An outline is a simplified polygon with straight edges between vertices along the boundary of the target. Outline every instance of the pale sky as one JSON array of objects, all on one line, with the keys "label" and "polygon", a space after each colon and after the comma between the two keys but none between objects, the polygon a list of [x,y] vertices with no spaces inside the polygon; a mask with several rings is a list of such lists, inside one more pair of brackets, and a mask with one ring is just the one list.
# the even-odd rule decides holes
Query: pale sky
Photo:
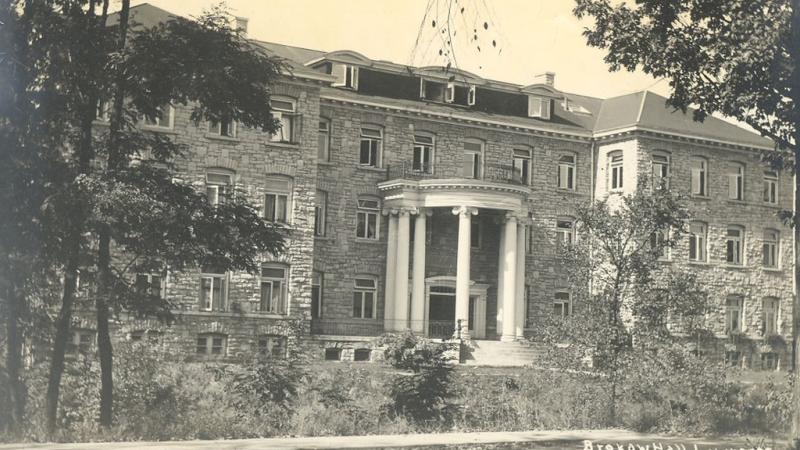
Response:
[{"label": "pale sky", "polygon": [[[657,81],[643,73],[609,72],[603,60],[604,51],[588,47],[581,33],[588,22],[577,20],[571,13],[574,2],[569,0],[234,0],[226,0],[232,14],[249,18],[248,35],[256,39],[326,51],[349,49],[371,58],[418,66],[446,64],[446,60],[438,55],[440,49],[446,49],[447,33],[441,34],[450,10],[452,39],[458,67],[486,78],[521,84],[531,84],[535,75],[548,71],[556,72],[555,87],[563,91],[606,98],[646,89],[665,95],[670,91],[666,81]],[[193,16],[220,2],[211,0],[148,0],[150,4],[183,16]],[[424,17],[423,33],[418,33]],[[146,2],[133,0],[133,5]]]}]

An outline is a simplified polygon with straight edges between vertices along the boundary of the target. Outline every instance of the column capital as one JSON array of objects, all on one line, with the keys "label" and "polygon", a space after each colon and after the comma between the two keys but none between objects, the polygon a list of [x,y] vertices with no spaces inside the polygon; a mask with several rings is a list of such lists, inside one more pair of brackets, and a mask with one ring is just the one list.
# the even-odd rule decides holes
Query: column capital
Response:
[{"label": "column capital", "polygon": [[381,212],[382,215],[385,216],[389,216],[397,214],[397,209],[395,208],[383,208]]},{"label": "column capital", "polygon": [[507,211],[501,219],[502,223],[513,220],[517,222],[520,226],[528,225],[532,222],[529,217],[526,213],[522,212],[514,211]]},{"label": "column capital", "polygon": [[478,208],[471,207],[465,206],[460,206],[456,207],[453,207],[452,212],[453,215],[467,216],[476,215],[478,214]]},{"label": "column capital", "polygon": [[396,210],[398,215],[414,215],[418,213],[418,208],[414,207],[401,207]]},{"label": "column capital", "polygon": [[424,216],[431,217],[433,214],[433,210],[430,208],[421,207],[417,207],[416,210],[415,214],[417,214],[420,216]]}]

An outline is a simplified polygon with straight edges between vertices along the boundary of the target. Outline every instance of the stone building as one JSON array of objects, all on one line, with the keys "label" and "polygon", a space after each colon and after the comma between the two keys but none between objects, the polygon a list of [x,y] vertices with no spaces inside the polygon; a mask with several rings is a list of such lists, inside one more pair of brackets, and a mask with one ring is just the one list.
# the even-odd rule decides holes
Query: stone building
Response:
[{"label": "stone building", "polygon": [[[575,239],[574,210],[578,203],[633,192],[639,179],[665,178],[673,191],[690,196],[691,235],[668,255],[663,264],[692,267],[709,289],[717,309],[712,319],[720,344],[702,350],[733,365],[770,369],[786,366],[789,354],[776,335],[790,342],[792,301],[792,236],[776,214],[792,206],[791,176],[770,171],[759,160],[759,151],[773,147],[771,142],[732,124],[709,116],[702,124],[665,106],[665,98],[646,91],[603,100],[558,90],[554,73],[544,73],[525,86],[485,79],[465,71],[438,67],[412,67],[368,58],[352,50],[325,52],[254,40],[253,44],[287,61],[290,69],[273,89],[272,106],[283,127],[275,136],[231,123],[195,126],[184,107],[169,106],[168,120],[146,126],[189,146],[190,152],[176,164],[182,178],[208,193],[210,201],[221,201],[234,186],[244,192],[269,220],[284,223],[291,233],[286,255],[265,257],[261,274],[219,273],[204,268],[167,276],[141,274],[178,306],[178,322],[169,328],[150,322],[121,322],[120,334],[138,340],[149,329],[187,358],[240,358],[262,353],[283,356],[289,347],[317,359],[370,359],[370,340],[384,332],[409,329],[432,337],[450,337],[457,326],[473,340],[517,341],[546,316],[580,311],[555,260],[558,243]],[[132,9],[133,18],[153,20],[169,14],[145,3]],[[75,347],[91,340],[91,322],[75,328]]]}]

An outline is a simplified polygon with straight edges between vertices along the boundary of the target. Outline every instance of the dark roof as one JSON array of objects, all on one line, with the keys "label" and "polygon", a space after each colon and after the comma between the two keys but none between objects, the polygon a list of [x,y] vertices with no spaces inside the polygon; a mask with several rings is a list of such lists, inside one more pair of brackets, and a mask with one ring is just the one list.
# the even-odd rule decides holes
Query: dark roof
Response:
[{"label": "dark roof", "polygon": [[[500,116],[460,109],[452,106],[385,98],[381,100],[397,106],[429,109],[442,113],[465,114],[480,120],[500,119],[504,122],[528,126],[541,126],[567,132],[571,130],[601,133],[638,127],[661,132],[679,134],[750,146],[772,147],[772,141],[737,125],[709,115],[703,122],[693,121],[691,108],[685,114],[666,105],[666,98],[647,90],[605,99],[570,93],[561,93],[570,103],[583,107],[585,111],[567,110],[560,102],[556,102],[551,122],[536,119]],[[338,52],[328,52],[251,39],[252,43],[285,61],[294,75],[324,76],[305,64]],[[146,27],[179,17],[165,10],[146,3],[131,7],[131,21]],[[344,90],[325,89],[328,93],[347,98],[364,99],[364,95]],[[118,13],[109,15],[108,23],[113,26],[118,20]],[[370,60],[388,67],[394,65],[385,61]]]}]

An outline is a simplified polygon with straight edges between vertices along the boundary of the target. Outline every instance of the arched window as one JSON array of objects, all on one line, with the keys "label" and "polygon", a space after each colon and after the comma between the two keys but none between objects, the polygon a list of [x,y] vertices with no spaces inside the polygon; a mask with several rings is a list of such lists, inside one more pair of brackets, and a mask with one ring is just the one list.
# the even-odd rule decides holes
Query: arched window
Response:
[{"label": "arched window", "polygon": [[777,268],[779,263],[780,241],[780,232],[773,229],[764,229],[763,246],[763,266],[769,268]]},{"label": "arched window", "polygon": [[734,265],[742,265],[744,261],[745,235],[745,231],[743,227],[736,225],[731,225],[727,227],[726,240],[726,263]]},{"label": "arched window", "polygon": [[707,256],[707,236],[708,228],[707,223],[696,221],[690,223],[689,230],[689,261],[706,262]]},{"label": "arched window", "polygon": [[726,334],[736,333],[742,331],[742,322],[744,303],[744,298],[737,295],[731,295],[726,298]]}]

